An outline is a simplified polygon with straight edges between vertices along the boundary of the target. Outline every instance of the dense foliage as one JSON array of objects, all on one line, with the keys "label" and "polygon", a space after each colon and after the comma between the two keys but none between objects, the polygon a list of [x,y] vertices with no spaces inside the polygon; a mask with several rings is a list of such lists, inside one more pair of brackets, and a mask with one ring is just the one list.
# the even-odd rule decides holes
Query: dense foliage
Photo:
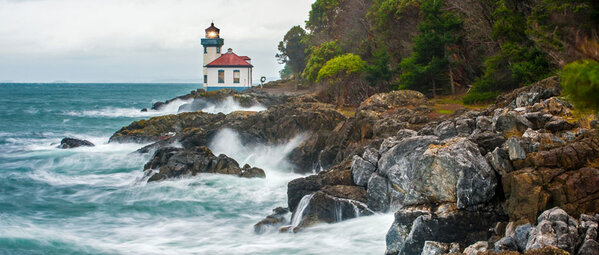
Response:
[{"label": "dense foliage", "polygon": [[[364,74],[351,79],[358,79],[361,86],[351,86],[347,89],[362,89],[361,95],[393,89],[416,89],[430,96],[453,93],[467,94],[464,98],[466,104],[493,100],[499,93],[530,84],[555,74],[566,64],[585,58],[580,49],[580,42],[586,40],[597,41],[599,22],[599,1],[593,0],[316,0],[313,4],[303,33],[296,27],[292,28],[281,44],[280,50],[283,54],[294,48],[304,48],[305,59],[301,67],[296,68],[291,64],[294,60],[290,57],[282,74],[301,73],[301,77],[313,86],[332,86],[329,79],[319,79],[319,74],[326,63],[339,56],[347,57],[348,52],[360,58],[365,64]],[[336,77],[340,80],[347,75],[342,72]]]}]

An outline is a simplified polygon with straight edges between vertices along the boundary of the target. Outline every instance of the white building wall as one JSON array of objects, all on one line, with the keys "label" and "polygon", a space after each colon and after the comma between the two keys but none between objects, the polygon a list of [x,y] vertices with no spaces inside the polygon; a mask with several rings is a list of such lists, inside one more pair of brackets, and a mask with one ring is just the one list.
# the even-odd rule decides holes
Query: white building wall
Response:
[{"label": "white building wall", "polygon": [[[207,67],[208,83],[205,85],[208,87],[251,87],[252,83],[252,77],[251,68],[245,67],[240,68],[234,67]],[[240,70],[240,82],[234,84],[233,75],[234,70]],[[224,70],[225,76],[224,83],[218,83],[218,70]]]}]

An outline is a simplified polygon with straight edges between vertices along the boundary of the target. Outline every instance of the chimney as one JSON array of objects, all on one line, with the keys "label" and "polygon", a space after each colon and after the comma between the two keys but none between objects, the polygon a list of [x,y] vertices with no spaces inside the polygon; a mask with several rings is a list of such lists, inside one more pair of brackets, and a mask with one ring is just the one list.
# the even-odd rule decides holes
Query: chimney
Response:
[{"label": "chimney", "polygon": [[232,48],[228,48],[227,54],[228,53],[233,53],[233,52]]}]

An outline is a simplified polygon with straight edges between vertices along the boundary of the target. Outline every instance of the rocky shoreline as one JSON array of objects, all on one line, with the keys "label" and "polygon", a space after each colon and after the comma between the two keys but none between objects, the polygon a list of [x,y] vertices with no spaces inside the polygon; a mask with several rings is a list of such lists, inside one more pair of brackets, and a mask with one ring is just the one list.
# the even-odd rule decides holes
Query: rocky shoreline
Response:
[{"label": "rocky shoreline", "polygon": [[[208,113],[195,111],[137,121],[115,133],[109,142],[153,143],[139,150],[139,153],[155,153],[144,168],[149,182],[203,173],[229,174],[244,177],[264,177],[264,171],[257,166],[241,166],[226,155],[216,156],[206,147],[220,130],[231,129],[238,133],[244,144],[279,144],[301,135],[302,141],[287,157],[297,173],[318,173],[288,182],[288,208],[275,208],[272,214],[254,226],[256,233],[272,230],[296,232],[319,223],[332,223],[375,213],[395,212],[395,219],[387,235],[387,254],[431,254],[493,252],[508,252],[531,254],[559,254],[563,251],[573,254],[599,254],[597,227],[599,223],[599,138],[596,131],[598,121],[577,113],[570,103],[561,98],[558,77],[552,77],[538,83],[499,97],[494,105],[478,110],[460,109],[449,115],[441,115],[434,111],[433,102],[417,91],[398,91],[373,95],[352,112],[342,112],[332,105],[319,102],[311,95],[289,96],[274,96],[252,90],[240,93],[232,91],[214,92],[196,91],[176,99],[191,100],[190,107],[201,107],[202,102],[222,100],[229,97],[246,106],[260,104],[269,108],[259,112]],[[153,106],[157,109],[171,100]]]}]

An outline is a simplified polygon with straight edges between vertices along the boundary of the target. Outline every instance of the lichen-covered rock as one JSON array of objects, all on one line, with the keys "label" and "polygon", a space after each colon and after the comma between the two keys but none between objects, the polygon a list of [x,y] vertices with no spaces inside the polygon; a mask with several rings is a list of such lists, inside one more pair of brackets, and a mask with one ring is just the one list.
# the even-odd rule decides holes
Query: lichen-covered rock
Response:
[{"label": "lichen-covered rock", "polygon": [[571,128],[575,127],[571,124],[567,122],[562,118],[557,117],[553,117],[551,121],[547,122],[544,127],[548,130],[553,132],[557,132],[561,131],[573,129]]},{"label": "lichen-covered rock", "polygon": [[507,236],[502,238],[498,241],[494,243],[494,250],[495,252],[508,251],[518,251],[518,246],[516,241],[513,237],[509,236]]},{"label": "lichen-covered rock", "polygon": [[265,174],[263,170],[259,168],[251,167],[246,164],[242,169],[235,160],[224,155],[215,156],[207,147],[201,146],[187,149],[168,147],[157,150],[152,158],[144,167],[149,182],[184,176],[194,176],[199,173],[212,173],[233,175],[250,178],[257,177],[264,178]]},{"label": "lichen-covered rock", "polygon": [[516,228],[514,232],[513,238],[516,242],[518,250],[518,251],[523,252],[526,250],[526,246],[528,241],[530,232],[532,228],[531,224],[530,223],[526,223],[517,227]]},{"label": "lichen-covered rock", "polygon": [[551,209],[544,212],[538,217],[538,225],[531,230],[529,239],[526,248],[526,250],[541,248],[548,246],[555,247],[567,251],[571,254],[575,254],[578,240],[578,222],[567,214],[564,210],[556,207],[556,208]]},{"label": "lichen-covered rock", "polygon": [[484,241],[479,241],[465,248],[463,253],[466,255],[476,255],[479,253],[483,253],[488,251],[489,246],[488,242]]},{"label": "lichen-covered rock", "polygon": [[456,202],[459,208],[463,208],[488,201],[494,196],[497,183],[495,173],[480,153],[476,145],[465,138],[458,138],[450,140],[443,144],[435,136],[415,136],[403,140],[381,156],[377,172],[382,176],[387,177],[391,184],[404,194],[397,203],[405,206],[429,203]]},{"label": "lichen-covered rock", "polygon": [[427,99],[425,95],[421,93],[416,91],[406,90],[400,90],[387,93],[382,93],[376,94],[365,100],[360,104],[359,110],[368,109],[389,109],[397,107],[402,106],[414,105],[415,106],[427,104]]},{"label": "lichen-covered rock", "polygon": [[455,126],[456,130],[459,135],[466,136],[470,135],[475,128],[476,125],[474,120],[472,119],[458,119],[457,121],[456,119]]}]

